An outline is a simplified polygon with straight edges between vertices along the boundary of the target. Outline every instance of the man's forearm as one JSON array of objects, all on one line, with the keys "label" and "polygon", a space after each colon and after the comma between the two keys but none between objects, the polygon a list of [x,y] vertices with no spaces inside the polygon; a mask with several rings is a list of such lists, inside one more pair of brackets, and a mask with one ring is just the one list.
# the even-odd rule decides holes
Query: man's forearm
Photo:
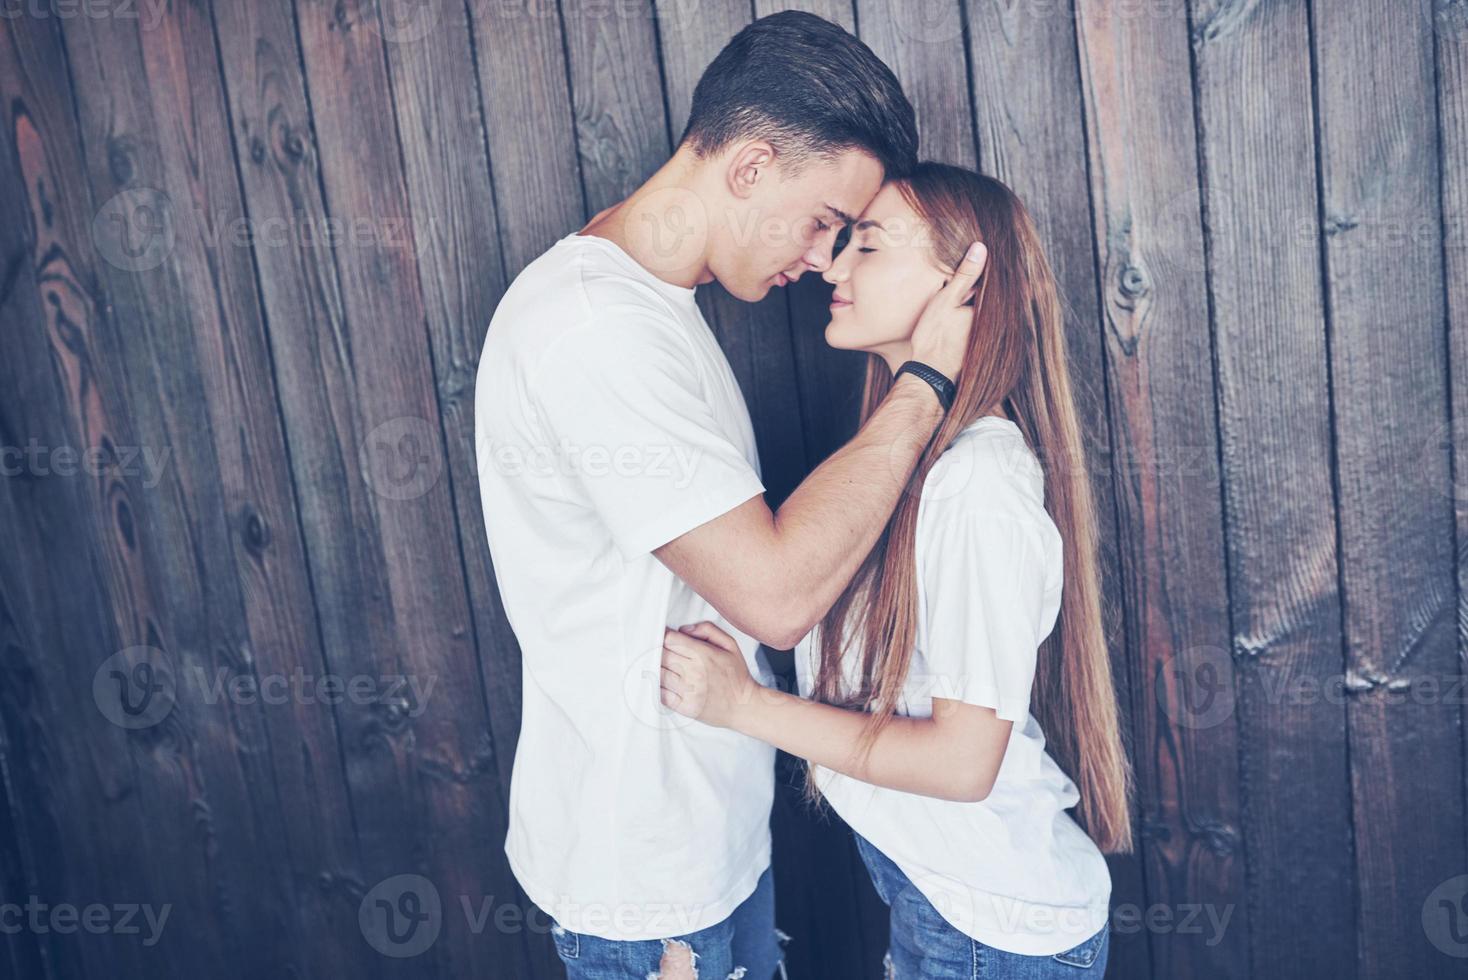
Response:
[{"label": "man's forearm", "polygon": [[801,636],[831,607],[878,539],[944,413],[930,385],[904,373],[858,434],[811,473],[774,514],[777,547],[785,594],[802,597],[806,623]]}]

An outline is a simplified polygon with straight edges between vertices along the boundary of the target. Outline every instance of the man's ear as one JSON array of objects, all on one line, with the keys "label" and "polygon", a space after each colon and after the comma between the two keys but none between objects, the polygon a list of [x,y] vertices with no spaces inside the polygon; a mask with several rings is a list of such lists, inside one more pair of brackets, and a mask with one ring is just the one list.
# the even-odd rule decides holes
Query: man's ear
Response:
[{"label": "man's ear", "polygon": [[767,178],[775,163],[775,150],[767,140],[753,139],[738,145],[730,158],[727,173],[727,183],[730,194],[740,199],[747,199],[753,195],[761,179]]}]

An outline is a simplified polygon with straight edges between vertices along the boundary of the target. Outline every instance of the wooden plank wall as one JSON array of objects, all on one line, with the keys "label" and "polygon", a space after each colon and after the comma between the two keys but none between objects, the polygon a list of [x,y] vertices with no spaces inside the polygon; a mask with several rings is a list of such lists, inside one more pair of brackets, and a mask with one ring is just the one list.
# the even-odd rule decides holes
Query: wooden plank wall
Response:
[{"label": "wooden plank wall", "polygon": [[[1468,953],[1468,730],[1463,720],[1468,526],[1468,6],[1460,0],[753,0],[219,1],[12,5],[0,23],[0,592],[0,905],[168,907],[164,930],[0,928],[0,977],[559,977],[560,965],[501,854],[519,703],[519,650],[503,613],[480,519],[472,445],[472,382],[485,326],[507,282],[544,248],[638,185],[672,150],[703,66],[750,19],[786,8],[810,9],[856,32],[897,71],[918,111],[924,156],[981,168],[1013,185],[1037,218],[1061,285],[1099,502],[1114,659],[1138,781],[1137,854],[1114,858],[1114,978],[1451,976]],[[821,341],[826,288],[811,277],[750,307],[711,287],[700,298],[750,403],[772,504],[852,433],[862,361]],[[801,807],[784,757],[774,818],[778,899],[792,977],[878,977],[887,926],[843,827]],[[296,676],[410,679],[367,700],[218,698],[214,684]],[[94,689],[153,666],[170,667],[164,721],[137,729],[109,720]],[[421,953],[390,956],[360,909],[437,898]]]}]

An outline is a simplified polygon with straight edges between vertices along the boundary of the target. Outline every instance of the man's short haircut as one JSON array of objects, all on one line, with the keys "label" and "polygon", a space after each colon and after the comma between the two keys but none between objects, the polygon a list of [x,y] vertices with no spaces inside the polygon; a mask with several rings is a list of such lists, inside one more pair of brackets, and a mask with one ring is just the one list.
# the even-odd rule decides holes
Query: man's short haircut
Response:
[{"label": "man's short haircut", "polygon": [[704,72],[693,93],[690,117],[679,144],[688,143],[700,157],[717,153],[738,139],[759,138],[769,140],[789,172],[798,172],[811,157],[829,158],[852,148],[867,151],[883,165],[887,178],[906,176],[916,164],[917,134],[914,111],[894,74],[863,42],[839,26],[807,12],[787,11],[756,19],[732,38]]}]

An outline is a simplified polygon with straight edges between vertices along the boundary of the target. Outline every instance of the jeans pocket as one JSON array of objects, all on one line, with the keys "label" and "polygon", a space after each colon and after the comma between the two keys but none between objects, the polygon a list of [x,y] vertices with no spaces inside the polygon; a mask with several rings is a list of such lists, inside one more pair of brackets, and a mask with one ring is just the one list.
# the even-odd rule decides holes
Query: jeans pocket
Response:
[{"label": "jeans pocket", "polygon": [[1093,936],[1073,948],[1053,955],[1052,959],[1060,963],[1081,968],[1092,968],[1100,954],[1108,935],[1109,925],[1104,927]]},{"label": "jeans pocket", "polygon": [[551,930],[551,934],[558,954],[563,961],[577,959],[579,955],[579,934],[569,931],[553,920]]}]

